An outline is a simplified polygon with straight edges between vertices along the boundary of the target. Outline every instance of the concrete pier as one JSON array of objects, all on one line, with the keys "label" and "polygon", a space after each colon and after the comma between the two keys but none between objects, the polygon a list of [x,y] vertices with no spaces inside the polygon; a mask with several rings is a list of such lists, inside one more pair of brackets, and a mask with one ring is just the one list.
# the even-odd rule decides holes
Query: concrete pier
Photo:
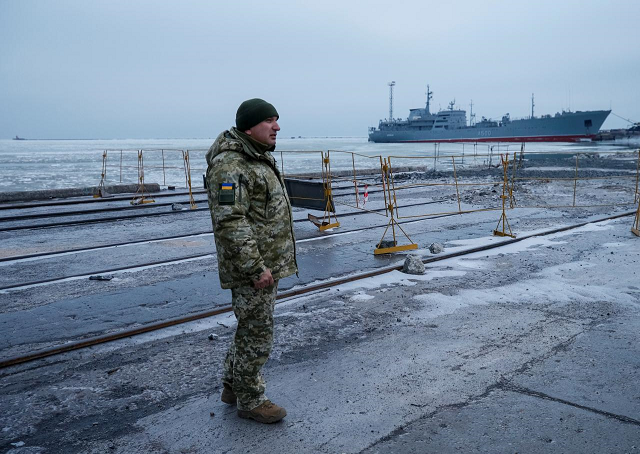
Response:
[{"label": "concrete pier", "polygon": [[[68,188],[25,191],[0,192],[0,203],[24,201],[31,201],[55,199],[88,196],[92,196],[97,193],[97,187],[84,187],[82,188]],[[111,194],[121,194],[128,193],[135,194],[139,189],[139,185],[135,184],[117,184],[115,185],[107,185],[104,187],[105,191]],[[145,191],[150,192],[160,192],[160,186],[156,183],[145,183]]]},{"label": "concrete pier", "polygon": [[[236,417],[236,409],[220,402],[222,362],[235,330],[234,315],[225,314],[111,343],[0,370],[0,451],[11,453],[236,453],[259,452],[308,453],[442,453],[475,452],[538,453],[636,453],[640,448],[640,397],[636,377],[640,366],[640,239],[631,233],[631,215],[506,245],[508,239],[491,236],[500,212],[488,211],[424,219],[411,218],[427,210],[444,211],[454,203],[439,187],[425,186],[402,195],[403,228],[420,248],[413,252],[423,259],[463,252],[475,247],[505,243],[499,248],[449,258],[428,264],[424,275],[391,273],[280,301],[276,307],[275,348],[264,370],[268,397],[289,411],[283,422],[268,427]],[[216,259],[208,210],[172,211],[171,203],[185,203],[183,194],[147,211],[155,216],[2,233],[0,240],[0,285],[5,286],[42,278],[51,282],[0,291],[0,354],[7,357],[225,305],[230,301],[229,292],[218,288]],[[388,220],[374,213],[350,214],[338,205],[341,228],[321,233],[308,221],[294,223],[301,276],[282,280],[282,291],[403,262],[404,254],[376,256],[372,252]],[[581,187],[593,208],[546,208],[538,206],[557,196],[565,184],[536,179],[519,185],[518,204],[539,207],[509,210],[510,225],[518,237],[629,211],[606,204],[633,198],[633,191],[599,178]],[[477,207],[498,196],[500,188],[486,185],[486,174],[477,176],[483,188],[461,188],[462,203]],[[110,273],[108,282],[88,279],[93,272],[126,266],[130,268]],[[371,193],[367,209],[384,208],[383,194]],[[52,255],[10,261],[12,256],[52,252]],[[444,245],[444,251],[435,255],[428,248],[434,241]],[[305,219],[309,211],[296,208],[294,219]],[[99,205],[128,206],[128,201],[109,201]],[[179,260],[186,255],[200,255],[199,259]],[[165,266],[148,264],[176,259]]]}]

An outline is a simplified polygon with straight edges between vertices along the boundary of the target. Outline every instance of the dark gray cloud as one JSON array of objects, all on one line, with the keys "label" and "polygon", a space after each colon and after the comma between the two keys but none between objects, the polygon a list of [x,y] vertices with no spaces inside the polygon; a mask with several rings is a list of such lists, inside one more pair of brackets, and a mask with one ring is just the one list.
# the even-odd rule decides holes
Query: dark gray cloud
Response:
[{"label": "dark gray cloud", "polygon": [[[155,1],[66,1],[0,0],[0,137],[79,138],[210,137],[232,124],[236,106],[246,98],[260,96],[274,103],[280,111],[284,135],[365,135],[367,128],[388,115],[388,81],[396,80],[394,116],[406,116],[409,108],[423,105],[427,82],[434,92],[434,107],[445,107],[453,99],[465,109],[473,98],[475,113],[496,118],[507,112],[514,117],[529,115],[531,92],[536,95],[536,113],[554,113],[563,109],[582,110],[611,108],[617,114],[640,122],[640,91],[636,89],[640,68],[639,32],[635,22],[640,15],[640,3],[620,0],[600,1],[473,1],[436,2],[414,1],[383,2],[326,0],[322,2],[274,1],[267,2]],[[627,123],[611,115],[604,127],[624,127]]]}]

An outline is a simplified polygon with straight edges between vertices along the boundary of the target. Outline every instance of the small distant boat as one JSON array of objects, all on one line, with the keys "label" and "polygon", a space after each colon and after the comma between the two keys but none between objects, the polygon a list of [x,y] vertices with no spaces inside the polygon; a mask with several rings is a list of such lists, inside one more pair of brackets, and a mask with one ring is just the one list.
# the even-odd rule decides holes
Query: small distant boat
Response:
[{"label": "small distant boat", "polygon": [[27,140],[24,138],[22,138],[17,135],[12,139],[15,140]]}]

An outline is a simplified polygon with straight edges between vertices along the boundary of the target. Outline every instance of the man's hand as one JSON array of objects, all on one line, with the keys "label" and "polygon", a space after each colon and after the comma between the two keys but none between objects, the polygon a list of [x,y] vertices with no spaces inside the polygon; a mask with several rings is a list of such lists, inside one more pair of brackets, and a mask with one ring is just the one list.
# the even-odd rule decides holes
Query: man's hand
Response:
[{"label": "man's hand", "polygon": [[274,280],[272,276],[271,272],[268,268],[263,271],[258,280],[254,281],[254,286],[256,289],[260,289],[265,288],[274,284]]}]

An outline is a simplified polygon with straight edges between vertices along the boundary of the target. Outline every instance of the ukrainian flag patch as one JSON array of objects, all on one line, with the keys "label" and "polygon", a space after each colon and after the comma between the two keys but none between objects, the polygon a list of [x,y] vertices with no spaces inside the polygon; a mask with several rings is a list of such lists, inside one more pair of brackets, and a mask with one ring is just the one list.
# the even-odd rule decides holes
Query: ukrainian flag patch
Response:
[{"label": "ukrainian flag patch", "polygon": [[220,205],[231,205],[235,204],[235,183],[220,183],[219,189],[218,200]]}]

